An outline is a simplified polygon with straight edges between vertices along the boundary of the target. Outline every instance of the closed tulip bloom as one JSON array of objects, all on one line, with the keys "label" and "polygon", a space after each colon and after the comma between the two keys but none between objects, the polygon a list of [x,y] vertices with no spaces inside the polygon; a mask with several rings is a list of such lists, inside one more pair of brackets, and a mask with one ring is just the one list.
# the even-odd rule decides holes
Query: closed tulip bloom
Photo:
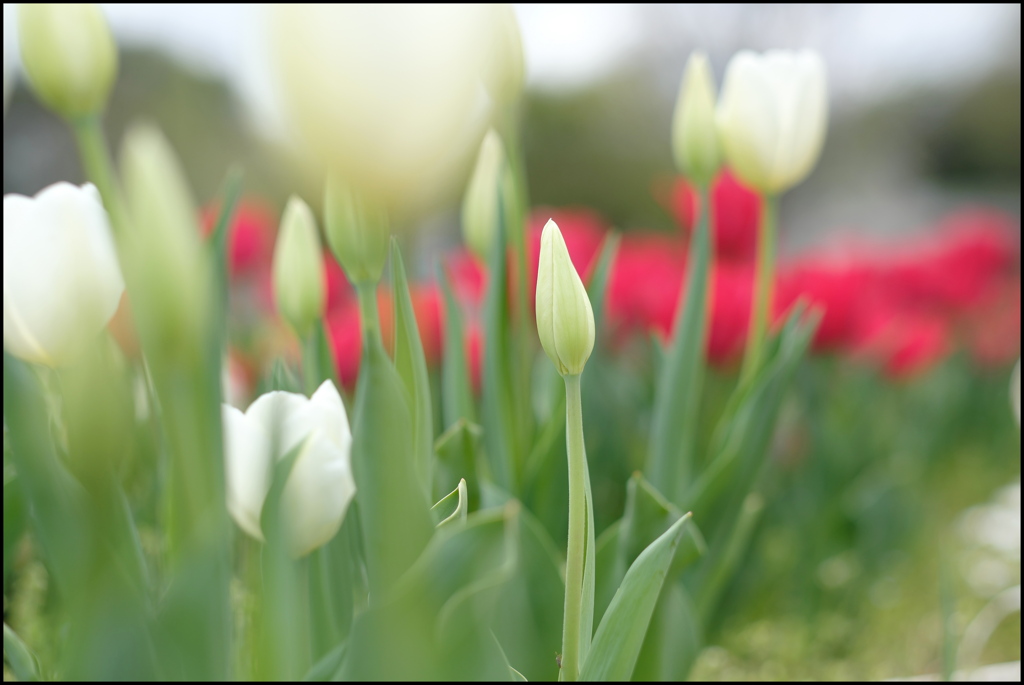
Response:
[{"label": "closed tulip bloom", "polygon": [[325,232],[331,250],[353,284],[376,284],[380,279],[387,256],[389,233],[389,220],[386,210],[379,204],[369,200],[336,177],[328,177],[325,191],[324,210]]},{"label": "closed tulip bloom", "polygon": [[328,380],[309,398],[299,394],[277,391],[263,394],[244,412],[225,404],[222,411],[224,424],[228,510],[235,522],[249,535],[260,540],[264,539],[261,523],[262,509],[270,488],[274,464],[299,446],[299,451],[282,491],[280,508],[290,553],[296,558],[304,556],[332,539],[340,527],[355,491],[350,462],[352,438],[345,410],[335,386]]},{"label": "closed tulip bloom", "polygon": [[688,60],[675,109],[672,134],[673,140],[673,150],[677,167],[681,172],[701,185],[706,185],[712,181],[720,166],[722,157],[715,125],[715,87],[707,57],[703,52],[694,52]]},{"label": "closed tulip bloom", "polygon": [[22,4],[19,8],[18,25],[23,64],[33,90],[48,107],[62,116],[72,119],[97,113],[104,109],[117,72],[117,49],[100,7],[94,4]]},{"label": "closed tulip bloom", "polygon": [[825,66],[817,52],[770,51],[761,55],[748,51],[737,53],[729,63],[716,113],[716,121],[722,146],[728,163],[743,182],[764,193],[777,194],[797,184],[809,174],[820,154],[826,130],[828,108]]},{"label": "closed tulip bloom", "polygon": [[291,197],[285,210],[273,260],[273,284],[278,311],[301,338],[307,336],[318,319],[323,314],[325,295],[325,276],[321,250],[314,217],[308,205],[297,197]]},{"label": "closed tulip bloom", "polygon": [[572,262],[564,240],[556,223],[550,219],[542,230],[536,296],[536,314],[539,338],[546,353],[562,376],[580,374],[592,352],[595,338],[595,323],[592,307],[586,290]]},{"label": "closed tulip bloom", "polygon": [[48,187],[32,198],[14,194],[4,196],[3,258],[4,346],[9,352],[27,361],[53,366],[71,362],[81,345],[100,333],[117,309],[124,287],[111,229],[97,189],[90,184],[80,187],[62,182]]},{"label": "closed tulip bloom", "polygon": [[515,191],[503,144],[499,135],[492,129],[486,135],[481,146],[474,172],[464,198],[462,209],[462,226],[465,243],[479,259],[486,261],[498,234],[498,222],[501,218],[499,211],[507,214],[515,201]]}]

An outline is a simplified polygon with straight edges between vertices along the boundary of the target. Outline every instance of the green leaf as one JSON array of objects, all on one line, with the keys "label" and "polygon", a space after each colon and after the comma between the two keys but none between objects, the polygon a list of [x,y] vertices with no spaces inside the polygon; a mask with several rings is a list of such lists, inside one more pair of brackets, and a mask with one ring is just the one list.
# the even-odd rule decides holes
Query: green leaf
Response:
[{"label": "green leaf", "polygon": [[531,680],[555,680],[559,676],[555,655],[561,649],[562,625],[565,590],[563,576],[565,559],[542,525],[525,507],[520,513],[519,538],[520,562],[512,579],[504,585],[494,615],[492,627],[504,650],[520,672]]},{"label": "green leaf", "polygon": [[818,319],[813,316],[802,322],[804,309],[796,306],[778,337],[769,342],[765,363],[750,383],[738,386],[719,424],[712,442],[711,460],[683,498],[685,508],[691,509],[703,520],[720,520],[707,517],[725,494],[732,491],[736,511],[753,484],[773,433],[777,414],[793,373],[808,347]]},{"label": "green leaf", "polygon": [[700,617],[681,580],[664,584],[632,677],[636,681],[652,681],[681,682],[686,680],[703,646],[702,627]]},{"label": "green leaf", "polygon": [[512,378],[513,351],[509,326],[510,318],[506,250],[506,225],[503,217],[498,223],[498,234],[488,260],[487,288],[483,310],[483,328],[482,403],[485,447],[490,479],[505,492],[516,492],[517,478],[517,467],[515,455],[519,454],[515,424],[514,388]]},{"label": "green leaf", "polygon": [[219,210],[211,238],[211,243],[213,250],[215,269],[222,299],[223,312],[227,311],[229,272],[228,245],[228,232],[235,214],[242,187],[243,173],[240,167],[235,166],[230,168],[225,178],[220,195],[221,199]]},{"label": "green leaf", "polygon": [[437,528],[456,523],[465,523],[468,513],[468,498],[466,480],[461,479],[456,489],[437,502],[431,509],[433,519]]},{"label": "green leaf", "polygon": [[484,679],[488,680],[507,679],[508,673],[505,662],[486,629],[497,617],[493,608],[503,586],[513,575],[518,563],[518,518],[522,507],[514,501],[502,508],[472,513],[464,526],[447,526],[440,529],[422,554],[398,583],[390,601],[370,609],[356,621],[344,679],[434,679],[445,680]]},{"label": "green leaf", "polygon": [[707,211],[707,186],[702,189],[702,214],[691,240],[684,297],[680,298],[679,309],[676,313],[672,342],[657,379],[646,471],[651,482],[671,501],[678,503],[692,476],[704,368],[703,364],[708,325],[709,271],[711,256]]},{"label": "green leaf", "polygon": [[603,241],[601,250],[587,288],[589,297],[592,304],[595,322],[595,329],[600,334],[607,308],[606,295],[615,259],[622,235],[614,231],[608,233]]},{"label": "green leaf", "polygon": [[312,666],[303,678],[304,682],[325,682],[339,679],[336,677],[343,670],[347,654],[348,642],[346,641],[337,645]]},{"label": "green leaf", "polygon": [[297,393],[302,393],[302,385],[298,379],[282,358],[279,357],[274,360],[272,364],[268,382],[268,391],[283,391]]},{"label": "green leaf", "polygon": [[431,476],[433,456],[433,421],[431,403],[431,393],[425,357],[416,321],[403,262],[396,240],[392,237],[390,246],[392,290],[394,303],[394,364],[409,396],[413,427],[413,443],[415,467],[420,485],[429,499],[431,493]]},{"label": "green leaf", "polygon": [[384,601],[394,584],[425,548],[434,531],[426,494],[417,479],[411,414],[408,409],[406,392],[378,336],[371,336],[364,348],[355,401],[352,460],[370,583],[371,596],[376,602]]},{"label": "green leaf", "polygon": [[669,529],[642,552],[628,570],[597,630],[592,647],[582,667],[580,680],[629,680],[632,674],[657,601],[677,547],[690,518],[689,514],[674,523]]},{"label": "green leaf", "polygon": [[437,269],[437,276],[444,298],[445,328],[442,373],[442,413],[445,425],[451,425],[460,419],[476,422],[476,416],[464,341],[464,330],[461,311],[458,303],[453,294],[448,274],[440,263]]},{"label": "green leaf", "polygon": [[434,481],[435,495],[457,488],[459,480],[465,478],[469,491],[469,508],[474,510],[478,508],[479,500],[477,466],[477,458],[482,432],[481,427],[464,419],[460,418],[435,440],[434,449],[437,456],[436,471]]},{"label": "green leaf", "polygon": [[18,681],[26,682],[39,680],[39,672],[38,659],[13,630],[4,622],[3,629],[3,639],[5,660]]}]

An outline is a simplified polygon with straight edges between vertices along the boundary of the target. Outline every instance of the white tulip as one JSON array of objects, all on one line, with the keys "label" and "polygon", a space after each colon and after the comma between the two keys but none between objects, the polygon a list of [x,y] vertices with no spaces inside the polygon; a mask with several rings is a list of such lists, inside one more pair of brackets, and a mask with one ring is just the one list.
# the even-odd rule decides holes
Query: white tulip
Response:
[{"label": "white tulip", "polygon": [[333,383],[328,380],[309,398],[299,394],[279,391],[267,393],[258,398],[245,413],[225,403],[222,408],[224,426],[228,511],[241,529],[257,539],[264,540],[260,522],[264,502],[270,489],[274,463],[296,447],[301,446],[281,495],[281,510],[291,555],[301,557],[330,541],[338,531],[355,492],[350,460],[352,437],[343,403]]},{"label": "white tulip", "polygon": [[61,181],[44,189],[33,198],[12,194],[4,196],[3,254],[4,346],[9,352],[27,361],[53,366],[61,365],[73,360],[82,345],[100,333],[117,309],[124,287],[111,229],[97,189],[89,183],[80,188]]},{"label": "white tulip", "polygon": [[539,337],[543,348],[562,376],[575,376],[581,373],[593,349],[595,338],[595,322],[592,307],[586,290],[572,262],[559,228],[553,220],[549,220],[543,229],[541,240],[536,295],[536,317]]},{"label": "white tulip", "polygon": [[760,55],[746,50],[736,54],[728,65],[716,114],[719,137],[729,164],[742,181],[763,193],[777,194],[797,184],[808,175],[820,155],[825,135],[827,119],[827,89],[824,63],[817,53],[805,50],[800,52],[770,51]]},{"label": "white tulip", "polygon": [[280,80],[288,112],[311,153],[349,183],[358,183],[360,191],[391,203],[401,203],[431,187],[453,182],[485,132],[489,116],[487,82],[494,79],[495,23],[500,15],[485,5],[344,5],[290,4],[278,8],[274,21]]}]

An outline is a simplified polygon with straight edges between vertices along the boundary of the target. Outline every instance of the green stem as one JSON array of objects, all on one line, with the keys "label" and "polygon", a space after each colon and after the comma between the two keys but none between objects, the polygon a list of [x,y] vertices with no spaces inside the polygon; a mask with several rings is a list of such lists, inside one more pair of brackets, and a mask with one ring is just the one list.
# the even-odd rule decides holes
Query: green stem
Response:
[{"label": "green stem", "polygon": [[748,339],[741,379],[742,383],[748,383],[757,373],[761,365],[764,345],[767,332],[773,295],[774,269],[776,242],[778,203],[777,195],[763,195],[761,223],[758,239],[758,249],[755,282]]},{"label": "green stem", "polygon": [[357,292],[360,312],[362,335],[362,342],[364,353],[373,342],[382,344],[379,316],[376,294],[376,284],[366,283],[355,283]]},{"label": "green stem", "polygon": [[101,123],[100,116],[97,114],[84,117],[70,122],[76,141],[81,161],[86,178],[97,187],[110,218],[112,227],[117,237],[122,240],[128,233],[128,216],[124,199],[114,169]]},{"label": "green stem", "polygon": [[318,354],[318,329],[315,325],[301,340],[302,356],[302,368],[304,391],[307,396],[311,396],[316,390],[318,386],[320,378],[318,366],[319,357]]},{"label": "green stem", "polygon": [[566,433],[569,479],[569,515],[562,654],[561,665],[563,680],[574,681],[578,679],[580,664],[580,640],[582,617],[583,581],[585,561],[586,511],[586,462],[582,423],[582,409],[579,374],[564,376],[566,395]]}]

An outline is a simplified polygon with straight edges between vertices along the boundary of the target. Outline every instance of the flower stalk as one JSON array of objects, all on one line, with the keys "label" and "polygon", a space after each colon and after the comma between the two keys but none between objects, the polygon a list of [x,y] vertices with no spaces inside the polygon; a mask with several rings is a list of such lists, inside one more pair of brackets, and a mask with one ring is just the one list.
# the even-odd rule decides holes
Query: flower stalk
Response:
[{"label": "flower stalk", "polygon": [[566,681],[577,681],[580,667],[580,649],[583,603],[583,582],[585,563],[586,519],[587,521],[585,488],[587,467],[582,425],[582,407],[580,387],[580,374],[564,376],[566,395],[566,433],[569,479],[569,517],[563,633],[563,648],[561,660],[562,678]]},{"label": "flower stalk", "polygon": [[763,360],[763,350],[769,322],[774,290],[774,271],[777,231],[778,195],[765,193],[763,197],[761,223],[758,240],[757,260],[748,339],[741,377],[742,383],[749,383],[757,373]]}]

